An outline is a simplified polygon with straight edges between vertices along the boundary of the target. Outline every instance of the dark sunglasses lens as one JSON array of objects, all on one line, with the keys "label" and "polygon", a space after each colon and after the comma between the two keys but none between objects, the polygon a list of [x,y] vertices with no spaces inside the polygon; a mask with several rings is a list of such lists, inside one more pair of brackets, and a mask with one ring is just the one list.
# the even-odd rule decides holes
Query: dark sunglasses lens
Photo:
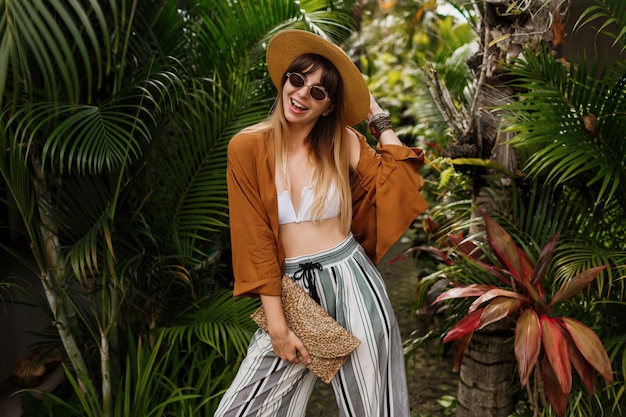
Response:
[{"label": "dark sunglasses lens", "polygon": [[[305,84],[305,80],[303,76],[297,73],[288,73],[288,78],[291,85],[297,88],[302,88]],[[326,94],[324,90],[319,87],[314,86],[310,88],[310,93],[312,98],[318,101],[322,101],[326,99]]]},{"label": "dark sunglasses lens", "polygon": [[295,87],[302,87],[305,83],[305,81],[303,77],[298,74],[292,72],[289,76],[289,80],[291,84]]},{"label": "dark sunglasses lens", "polygon": [[326,98],[326,94],[325,93],[321,88],[317,87],[311,87],[310,89],[310,93],[312,98],[318,101],[322,101]]}]

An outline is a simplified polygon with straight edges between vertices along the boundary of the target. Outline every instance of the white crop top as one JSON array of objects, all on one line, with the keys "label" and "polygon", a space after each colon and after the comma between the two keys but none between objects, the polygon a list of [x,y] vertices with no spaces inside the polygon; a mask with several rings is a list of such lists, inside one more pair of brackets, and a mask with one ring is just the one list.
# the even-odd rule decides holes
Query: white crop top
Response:
[{"label": "white crop top", "polygon": [[[298,223],[308,221],[312,221],[311,207],[313,203],[313,189],[310,185],[304,187],[301,192],[300,204],[298,213],[296,213],[291,199],[288,190],[277,192],[278,204],[278,224],[281,225],[291,223]],[[340,214],[340,198],[335,186],[331,186],[330,192],[326,202],[327,203],[326,212],[322,215],[322,220],[333,218]]]}]

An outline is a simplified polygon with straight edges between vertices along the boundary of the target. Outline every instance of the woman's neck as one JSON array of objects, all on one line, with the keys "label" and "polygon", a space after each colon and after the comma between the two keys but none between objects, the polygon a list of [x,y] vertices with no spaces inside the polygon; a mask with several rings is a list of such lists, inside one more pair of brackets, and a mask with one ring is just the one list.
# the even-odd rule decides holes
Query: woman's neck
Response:
[{"label": "woman's neck", "polygon": [[290,147],[293,146],[305,146],[312,130],[312,126],[302,126],[290,124],[288,126],[288,139]]}]

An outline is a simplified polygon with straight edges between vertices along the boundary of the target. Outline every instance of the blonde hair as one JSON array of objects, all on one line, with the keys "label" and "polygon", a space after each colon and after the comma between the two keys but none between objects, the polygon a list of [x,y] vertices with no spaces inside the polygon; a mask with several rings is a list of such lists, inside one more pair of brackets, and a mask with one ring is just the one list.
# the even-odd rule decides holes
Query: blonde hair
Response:
[{"label": "blonde hair", "polygon": [[[296,59],[285,72],[299,72],[304,74],[315,71],[319,67],[323,67],[323,76],[321,80],[329,95],[334,106],[333,110],[326,116],[320,118],[315,125],[308,139],[311,154],[316,167],[312,177],[313,193],[314,197],[311,209],[311,215],[314,221],[320,221],[327,209],[328,196],[335,184],[340,197],[340,222],[343,232],[348,233],[351,227],[352,211],[352,203],[349,173],[350,168],[348,132],[345,126],[341,79],[335,67],[328,61],[319,55],[307,54]],[[244,130],[250,132],[263,133],[272,135],[275,143],[275,159],[278,172],[282,173],[287,189],[290,189],[290,181],[287,169],[288,131],[287,122],[284,115],[284,104],[279,91],[272,113],[268,119]]]}]

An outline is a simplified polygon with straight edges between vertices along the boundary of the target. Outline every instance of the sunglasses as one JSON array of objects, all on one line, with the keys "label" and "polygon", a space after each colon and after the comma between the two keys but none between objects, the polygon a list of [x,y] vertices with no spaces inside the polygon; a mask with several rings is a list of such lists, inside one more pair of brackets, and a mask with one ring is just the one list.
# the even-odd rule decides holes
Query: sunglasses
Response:
[{"label": "sunglasses", "polygon": [[326,90],[321,86],[313,85],[315,86],[310,86],[306,84],[306,81],[304,76],[298,73],[291,72],[287,72],[286,75],[291,85],[297,88],[300,88],[306,85],[309,89],[311,97],[317,101],[331,101]]}]

